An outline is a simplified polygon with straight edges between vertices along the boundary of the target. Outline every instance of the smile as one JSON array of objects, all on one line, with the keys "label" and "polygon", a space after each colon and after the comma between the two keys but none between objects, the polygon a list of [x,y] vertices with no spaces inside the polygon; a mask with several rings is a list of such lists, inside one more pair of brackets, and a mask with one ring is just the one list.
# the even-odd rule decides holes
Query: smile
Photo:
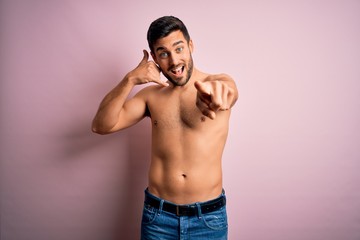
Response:
[{"label": "smile", "polygon": [[179,67],[172,69],[171,72],[176,76],[181,76],[184,70],[184,66],[179,66]]}]

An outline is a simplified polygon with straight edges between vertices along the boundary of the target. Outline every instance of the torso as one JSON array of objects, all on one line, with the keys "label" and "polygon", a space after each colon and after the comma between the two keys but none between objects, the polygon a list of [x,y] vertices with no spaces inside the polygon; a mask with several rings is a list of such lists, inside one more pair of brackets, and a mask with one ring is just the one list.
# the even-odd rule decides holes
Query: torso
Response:
[{"label": "torso", "polygon": [[193,82],[189,82],[186,87],[166,87],[152,86],[145,89],[147,106],[150,114],[152,125],[152,154],[151,163],[149,171],[149,191],[153,194],[168,201],[178,204],[186,204],[206,201],[215,198],[221,194],[222,188],[222,176],[221,159],[228,132],[228,126],[230,111],[223,111],[217,112],[216,119],[212,120],[204,116],[196,106],[196,97],[197,91],[194,86]]}]

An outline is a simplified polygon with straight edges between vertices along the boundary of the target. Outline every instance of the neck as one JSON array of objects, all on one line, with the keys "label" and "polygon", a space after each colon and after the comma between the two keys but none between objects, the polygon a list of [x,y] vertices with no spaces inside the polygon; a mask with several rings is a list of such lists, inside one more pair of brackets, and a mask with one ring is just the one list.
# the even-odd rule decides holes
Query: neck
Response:
[{"label": "neck", "polygon": [[199,70],[194,67],[192,73],[192,74],[188,82],[184,85],[180,86],[172,84],[172,87],[175,89],[186,89],[192,86],[193,86],[195,81],[200,80],[202,74],[204,74],[199,71]]}]

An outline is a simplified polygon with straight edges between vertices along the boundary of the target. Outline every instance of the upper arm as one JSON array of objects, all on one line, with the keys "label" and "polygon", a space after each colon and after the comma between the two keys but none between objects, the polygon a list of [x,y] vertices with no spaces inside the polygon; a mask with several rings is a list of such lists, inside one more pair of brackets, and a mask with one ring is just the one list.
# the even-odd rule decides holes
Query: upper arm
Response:
[{"label": "upper arm", "polygon": [[114,132],[131,126],[135,124],[141,120],[146,116],[147,110],[146,95],[144,90],[142,90],[139,92],[133,97],[125,101],[125,102],[121,111],[120,112],[116,125],[112,128],[110,132]]}]

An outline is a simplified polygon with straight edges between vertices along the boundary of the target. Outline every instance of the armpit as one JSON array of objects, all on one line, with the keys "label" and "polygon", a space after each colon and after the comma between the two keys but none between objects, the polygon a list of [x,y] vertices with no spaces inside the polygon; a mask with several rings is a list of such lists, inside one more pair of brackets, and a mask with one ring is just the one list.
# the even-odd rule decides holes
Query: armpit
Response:
[{"label": "armpit", "polygon": [[151,114],[149,109],[148,106],[149,105],[146,105],[145,114],[146,117],[150,117],[151,119]]}]

